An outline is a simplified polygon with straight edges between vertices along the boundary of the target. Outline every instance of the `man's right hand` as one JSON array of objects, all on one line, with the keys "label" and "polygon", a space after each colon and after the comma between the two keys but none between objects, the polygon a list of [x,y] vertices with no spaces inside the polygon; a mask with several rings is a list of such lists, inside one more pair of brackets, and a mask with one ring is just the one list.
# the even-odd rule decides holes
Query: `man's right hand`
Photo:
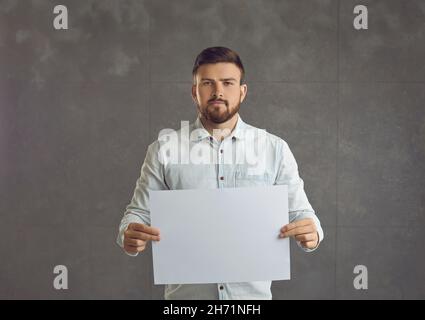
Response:
[{"label": "man's right hand", "polygon": [[146,245],[149,240],[158,241],[160,240],[160,233],[159,229],[142,224],[136,223],[130,223],[127,229],[124,233],[124,250],[131,254],[135,254],[141,252],[145,249]]}]

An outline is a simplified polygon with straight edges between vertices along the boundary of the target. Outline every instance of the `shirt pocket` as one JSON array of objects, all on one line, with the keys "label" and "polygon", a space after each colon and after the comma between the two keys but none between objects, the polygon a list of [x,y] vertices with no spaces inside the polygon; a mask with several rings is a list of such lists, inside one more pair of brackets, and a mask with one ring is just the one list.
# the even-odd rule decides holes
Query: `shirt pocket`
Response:
[{"label": "shirt pocket", "polygon": [[260,174],[256,173],[251,173],[246,170],[239,170],[235,172],[235,187],[249,187],[264,186],[268,186],[272,184],[271,181],[270,175],[266,172]]}]

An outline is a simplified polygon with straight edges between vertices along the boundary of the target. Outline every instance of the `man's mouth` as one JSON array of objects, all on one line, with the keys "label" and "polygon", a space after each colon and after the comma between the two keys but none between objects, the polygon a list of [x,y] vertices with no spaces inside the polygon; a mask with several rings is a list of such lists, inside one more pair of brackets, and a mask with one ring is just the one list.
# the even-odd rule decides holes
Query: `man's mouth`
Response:
[{"label": "man's mouth", "polygon": [[225,104],[225,102],[223,101],[213,101],[209,103],[213,105]]}]

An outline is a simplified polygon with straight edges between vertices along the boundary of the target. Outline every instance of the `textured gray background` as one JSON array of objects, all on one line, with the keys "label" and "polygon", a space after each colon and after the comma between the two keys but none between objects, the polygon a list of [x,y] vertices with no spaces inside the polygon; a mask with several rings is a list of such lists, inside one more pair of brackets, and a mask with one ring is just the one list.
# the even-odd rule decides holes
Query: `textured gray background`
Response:
[{"label": "textured gray background", "polygon": [[[246,1],[84,0],[78,1],[0,0],[0,298],[130,298],[141,299],[162,298],[163,286],[153,286],[151,249],[136,259],[127,257],[114,243],[118,225],[125,207],[129,201],[148,145],[163,127],[179,128],[181,120],[193,120],[196,112],[190,97],[191,69],[196,55],[206,47],[217,45],[229,46],[239,52],[247,70],[248,95],[240,113],[247,122],[281,136],[289,143],[298,161],[308,195],[324,226],[326,238],[317,253],[305,254],[292,246],[292,281],[273,283],[274,299],[315,298],[333,299],[344,298],[425,298],[425,235],[423,231],[425,220],[425,0],[376,0]],[[57,4],[66,4],[69,10],[69,31],[57,31],[52,28],[53,8]],[[353,9],[356,4],[366,4],[369,10],[369,31],[356,31],[353,27]],[[353,288],[353,267],[359,264],[367,265],[369,272],[369,290],[359,292]],[[69,270],[69,291],[53,290],[53,266],[65,264]]]}]

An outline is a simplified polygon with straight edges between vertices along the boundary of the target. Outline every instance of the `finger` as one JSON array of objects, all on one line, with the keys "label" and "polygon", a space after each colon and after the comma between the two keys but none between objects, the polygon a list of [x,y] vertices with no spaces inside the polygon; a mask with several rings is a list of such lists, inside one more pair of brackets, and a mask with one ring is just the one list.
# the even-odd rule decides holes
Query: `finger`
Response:
[{"label": "finger", "polygon": [[282,233],[282,237],[286,237],[295,236],[303,234],[313,233],[316,231],[314,226],[310,225],[306,226],[298,227],[289,231],[285,232]]},{"label": "finger", "polygon": [[316,240],[316,235],[313,233],[307,233],[309,234],[304,234],[295,236],[295,239],[298,241],[305,242],[309,241],[313,241]]},{"label": "finger", "polygon": [[140,239],[147,241],[151,240],[154,241],[158,241],[160,240],[160,236],[157,236],[145,233],[140,233]]},{"label": "finger", "polygon": [[160,233],[159,229],[154,227],[149,226],[144,224],[134,224],[133,226],[133,230],[146,233],[153,235],[159,235]]},{"label": "finger", "polygon": [[138,253],[138,251],[136,247],[126,246],[124,246],[124,249],[127,253],[134,254]]},{"label": "finger", "polygon": [[135,247],[144,246],[146,245],[146,241],[135,239],[134,239],[129,238],[124,240],[124,244],[128,246]]},{"label": "finger", "polygon": [[136,247],[128,245],[125,245],[124,248],[125,251],[132,254],[137,254],[135,253],[142,252],[144,249],[145,251],[146,246],[140,246]]},{"label": "finger", "polygon": [[151,240],[154,241],[158,241],[162,238],[159,236],[154,236],[147,233],[139,232],[135,231],[131,231],[130,233],[129,231],[128,237],[132,239],[137,239],[147,241]]},{"label": "finger", "polygon": [[160,235],[160,229],[142,224],[133,223],[135,224],[132,224],[132,230],[133,230],[146,233],[157,236]]},{"label": "finger", "polygon": [[314,224],[314,223],[313,219],[309,218],[305,218],[307,219],[301,219],[290,223],[286,225],[281,228],[281,231],[284,232],[291,230],[298,227],[305,226],[312,224]]},{"label": "finger", "polygon": [[149,240],[158,241],[160,240],[160,236],[159,235],[157,236],[152,235],[142,232],[140,232],[132,230],[129,230],[125,232],[125,236],[129,238],[136,239],[145,240],[145,241]]},{"label": "finger", "polygon": [[139,252],[141,252],[145,250],[146,246],[140,246],[142,247],[138,247],[137,250]]},{"label": "finger", "polygon": [[306,242],[301,242],[302,247],[306,248],[311,249],[315,248],[317,246],[317,242],[315,241],[304,241]]}]

